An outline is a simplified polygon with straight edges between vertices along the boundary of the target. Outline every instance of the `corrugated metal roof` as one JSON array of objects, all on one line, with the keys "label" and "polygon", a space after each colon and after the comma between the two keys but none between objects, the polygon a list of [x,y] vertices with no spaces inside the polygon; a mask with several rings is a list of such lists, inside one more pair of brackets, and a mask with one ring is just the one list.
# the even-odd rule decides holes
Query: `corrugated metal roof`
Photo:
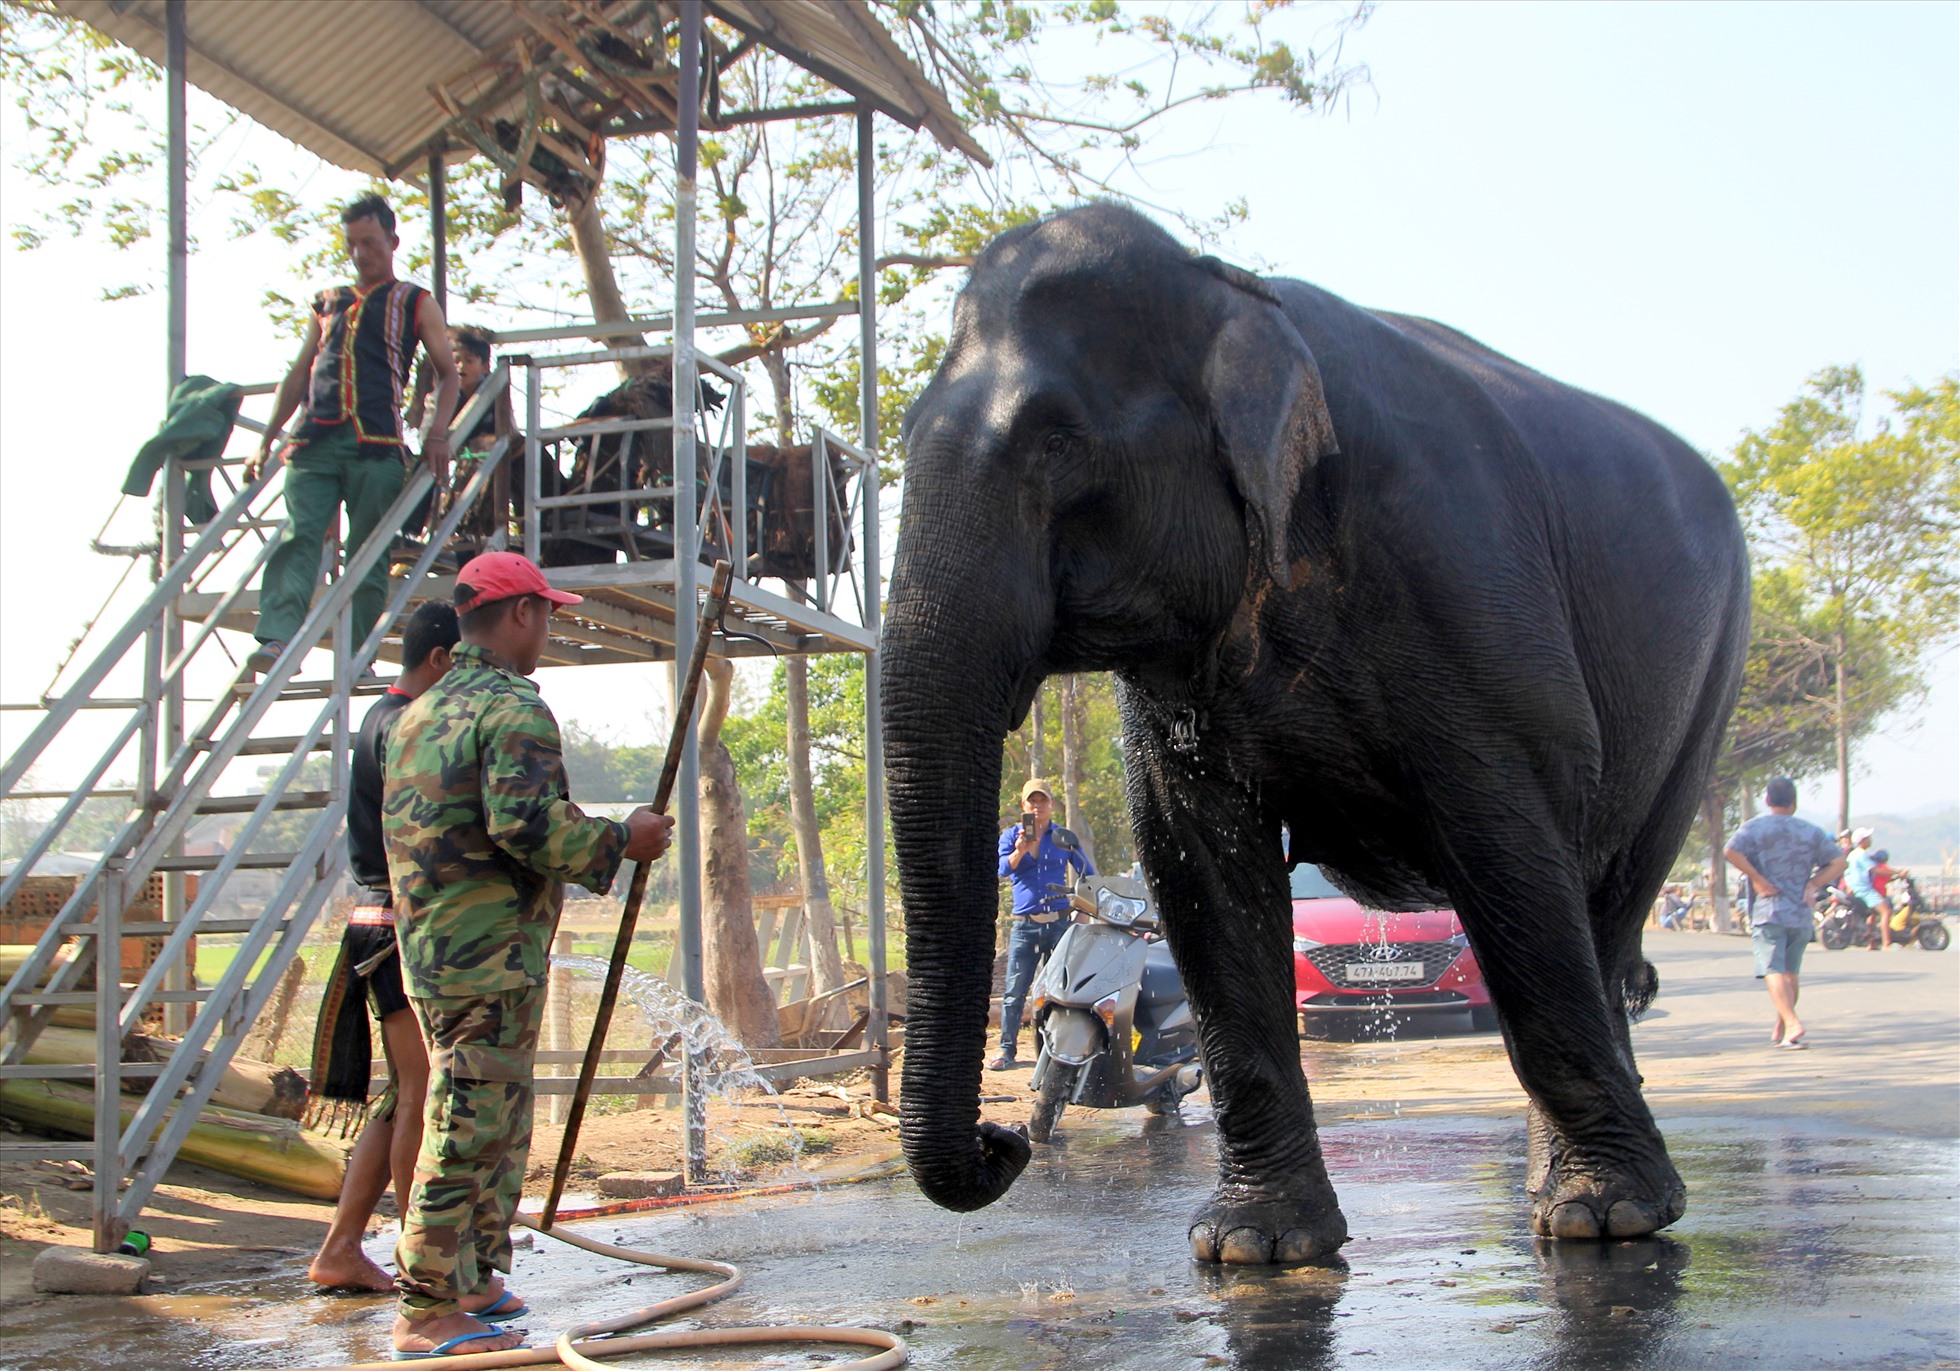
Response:
[{"label": "corrugated metal roof", "polygon": [[[451,121],[429,86],[535,31],[518,4],[501,0],[186,0],[187,81],[337,166],[390,178],[422,165],[428,145]],[[942,145],[985,163],[986,155],[959,124],[944,96],[906,56],[860,0],[707,0],[707,10],[899,122],[929,131]],[[56,8],[93,26],[160,65],[165,59],[165,0],[53,0]],[[525,0],[531,12],[570,26],[583,23],[582,11],[563,0]],[[507,105],[518,108],[523,97],[513,92]]]}]

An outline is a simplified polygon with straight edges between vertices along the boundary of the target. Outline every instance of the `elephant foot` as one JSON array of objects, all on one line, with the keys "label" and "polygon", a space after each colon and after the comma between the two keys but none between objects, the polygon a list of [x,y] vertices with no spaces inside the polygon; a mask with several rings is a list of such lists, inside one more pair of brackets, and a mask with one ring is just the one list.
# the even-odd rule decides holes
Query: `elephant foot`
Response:
[{"label": "elephant foot", "polygon": [[1229,1188],[1221,1190],[1194,1215],[1188,1235],[1194,1260],[1235,1265],[1303,1265],[1333,1256],[1348,1239],[1347,1222],[1329,1190],[1319,1198],[1268,1197]]},{"label": "elephant foot", "polygon": [[1528,1120],[1527,1187],[1532,1197],[1531,1230],[1538,1237],[1585,1240],[1628,1239],[1649,1236],[1677,1220],[1685,1211],[1685,1188],[1659,1141],[1655,1141],[1656,1156],[1643,1166],[1631,1166],[1594,1159],[1562,1135],[1535,1104]]}]

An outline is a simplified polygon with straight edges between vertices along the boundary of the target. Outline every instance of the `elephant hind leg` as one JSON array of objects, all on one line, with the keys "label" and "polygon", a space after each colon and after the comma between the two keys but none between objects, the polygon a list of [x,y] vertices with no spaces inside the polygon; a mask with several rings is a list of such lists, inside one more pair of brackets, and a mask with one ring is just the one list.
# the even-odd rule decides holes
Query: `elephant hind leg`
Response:
[{"label": "elephant hind leg", "polygon": [[1570,857],[1549,821],[1527,836],[1510,829],[1500,841],[1476,815],[1458,815],[1449,838],[1447,882],[1496,1002],[1513,1066],[1530,1099],[1528,1186],[1532,1199],[1531,1228],[1539,1235],[1578,1238],[1634,1237],[1654,1231],[1679,1217],[1684,1207],[1683,1188],[1641,1092],[1628,1042],[1622,990],[1606,981],[1620,967],[1603,965],[1588,902]]}]

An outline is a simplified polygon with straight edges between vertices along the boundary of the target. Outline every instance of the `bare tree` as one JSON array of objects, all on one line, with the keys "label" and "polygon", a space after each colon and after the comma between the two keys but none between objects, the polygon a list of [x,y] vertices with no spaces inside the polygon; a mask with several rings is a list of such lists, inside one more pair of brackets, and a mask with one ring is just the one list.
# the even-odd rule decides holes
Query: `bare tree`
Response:
[{"label": "bare tree", "polygon": [[702,861],[704,904],[704,978],[709,1009],[749,1048],[781,1046],[781,1037],[775,999],[764,976],[755,928],[749,870],[746,815],[734,762],[721,736],[730,701],[734,669],[725,659],[707,660],[698,738],[704,843]]},{"label": "bare tree", "polygon": [[1061,693],[1064,801],[1068,827],[1073,831],[1092,864],[1095,860],[1095,835],[1083,806],[1085,758],[1083,754],[1085,709],[1081,675],[1072,673],[1063,678]]}]

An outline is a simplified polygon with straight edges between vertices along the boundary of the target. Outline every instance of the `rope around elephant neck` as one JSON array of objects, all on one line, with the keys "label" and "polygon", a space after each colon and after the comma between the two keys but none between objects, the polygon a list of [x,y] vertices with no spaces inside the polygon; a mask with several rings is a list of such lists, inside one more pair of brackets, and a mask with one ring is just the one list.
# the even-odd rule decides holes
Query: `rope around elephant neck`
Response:
[{"label": "rope around elephant neck", "polygon": [[[517,1224],[593,1253],[640,1265],[722,1276],[718,1283],[650,1305],[615,1318],[579,1324],[565,1331],[552,1346],[444,1356],[433,1360],[444,1371],[476,1371],[480,1369],[561,1364],[576,1371],[613,1371],[595,1359],[657,1349],[803,1342],[880,1348],[878,1353],[846,1363],[828,1364],[824,1371],[887,1371],[905,1364],[909,1355],[902,1339],[882,1330],[810,1325],[760,1325],[665,1331],[626,1337],[605,1337],[715,1302],[735,1292],[743,1282],[743,1272],[734,1264],[654,1253],[601,1242],[567,1231],[564,1219],[547,1229],[519,1214]],[[322,1371],[392,1371],[401,1364],[392,1360],[351,1364]]]}]

